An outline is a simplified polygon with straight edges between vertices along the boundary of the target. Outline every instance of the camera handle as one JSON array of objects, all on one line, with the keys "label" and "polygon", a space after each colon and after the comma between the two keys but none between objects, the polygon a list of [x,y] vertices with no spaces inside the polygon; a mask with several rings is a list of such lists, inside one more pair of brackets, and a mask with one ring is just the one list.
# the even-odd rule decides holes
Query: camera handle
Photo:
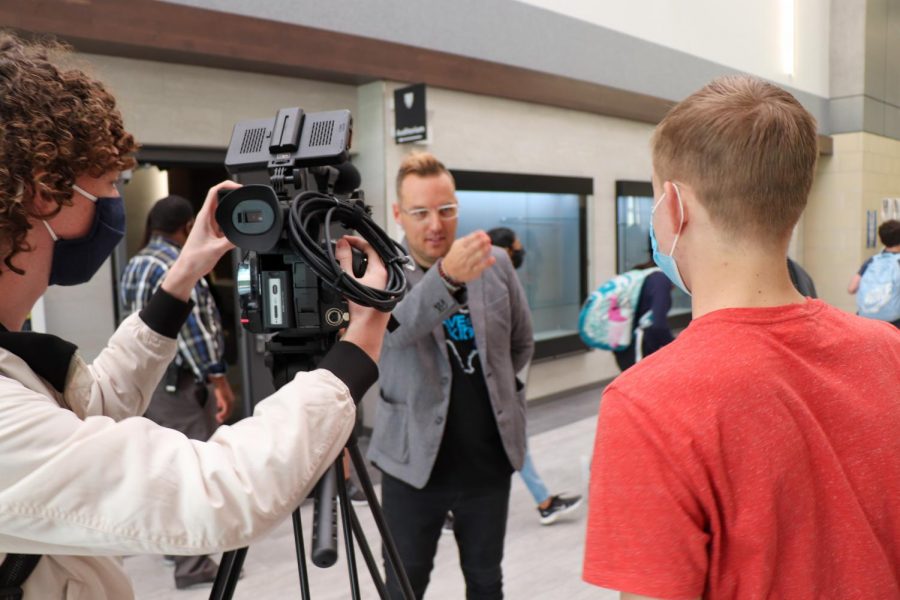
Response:
[{"label": "camera handle", "polygon": [[[290,338],[276,334],[266,344],[266,363],[272,373],[274,385],[279,388],[292,379],[299,371],[312,371],[335,342],[336,334],[330,334],[308,338]],[[342,530],[346,552],[351,590],[353,600],[361,600],[354,548],[354,536],[381,600],[389,600],[387,589],[354,508],[348,497],[342,456],[328,470],[333,472],[341,511]],[[415,596],[377,498],[355,435],[351,434],[345,445],[355,469],[386,551],[388,566],[394,573],[406,600],[414,600]],[[248,548],[224,552],[210,596],[210,600],[230,600],[233,596]],[[301,589],[301,598],[310,600],[309,580],[299,507],[292,512],[295,546]],[[325,537],[326,545],[333,532],[321,531],[314,538],[314,547],[312,553],[316,554],[315,539]],[[314,512],[333,511],[333,500],[326,500],[326,507],[318,506]],[[324,485],[323,480],[329,476],[327,472],[317,484],[316,489]],[[327,489],[322,496],[330,499]],[[331,519],[330,514],[321,518]]]}]

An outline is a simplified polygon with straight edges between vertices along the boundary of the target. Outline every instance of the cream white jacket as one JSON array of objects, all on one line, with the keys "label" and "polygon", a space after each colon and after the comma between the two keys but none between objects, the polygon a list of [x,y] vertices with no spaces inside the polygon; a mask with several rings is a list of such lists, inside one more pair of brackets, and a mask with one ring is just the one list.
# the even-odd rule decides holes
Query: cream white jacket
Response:
[{"label": "cream white jacket", "polygon": [[133,597],[131,584],[116,555],[142,553],[195,555],[242,547],[273,527],[302,501],[329,464],[337,457],[354,424],[355,407],[347,387],[327,369],[301,374],[257,406],[253,417],[219,429],[206,444],[141,418],[153,391],[176,350],[176,342],[153,331],[135,313],[123,322],[105,349],[90,366],[75,355],[70,366],[64,394],[60,394],[16,356],[0,348],[0,561],[7,552],[45,554],[24,586],[25,599],[64,599],[119,600]]}]

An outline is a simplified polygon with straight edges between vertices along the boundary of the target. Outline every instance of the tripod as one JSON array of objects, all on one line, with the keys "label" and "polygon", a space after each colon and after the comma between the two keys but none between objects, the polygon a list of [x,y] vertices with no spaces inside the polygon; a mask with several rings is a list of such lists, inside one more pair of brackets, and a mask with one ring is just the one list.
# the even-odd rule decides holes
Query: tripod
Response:
[{"label": "tripod", "polygon": [[[342,457],[340,456],[314,487],[315,503],[311,554],[314,564],[321,567],[331,567],[337,559],[337,531],[335,509],[335,493],[338,500],[352,596],[353,600],[361,600],[354,544],[355,539],[381,600],[389,600],[388,592],[359,520],[348,496]],[[312,370],[335,342],[334,334],[310,338],[291,338],[276,334],[266,343],[266,362],[271,371],[276,388],[283,386],[299,372]],[[345,445],[357,474],[386,551],[389,566],[401,587],[405,600],[414,600],[414,594],[378,501],[355,437],[352,433]],[[209,600],[232,599],[248,547],[224,553]],[[295,547],[302,600],[310,600],[309,581],[299,506],[292,514]]]}]

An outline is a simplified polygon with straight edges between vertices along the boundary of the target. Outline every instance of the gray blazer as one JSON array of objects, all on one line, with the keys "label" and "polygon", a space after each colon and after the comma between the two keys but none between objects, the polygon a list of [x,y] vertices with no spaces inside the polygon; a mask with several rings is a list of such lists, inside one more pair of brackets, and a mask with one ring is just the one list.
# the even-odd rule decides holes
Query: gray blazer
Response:
[{"label": "gray blazer", "polygon": [[[374,429],[367,457],[383,471],[417,488],[423,488],[430,476],[442,438],[450,399],[452,373],[442,322],[459,310],[460,305],[449,292],[434,267],[426,271],[418,268],[407,274],[410,291],[393,312],[401,327],[386,335],[379,366],[381,395],[377,404]],[[524,291],[506,252],[495,247],[492,252],[498,261],[477,279],[467,284],[469,308],[490,400],[504,448],[512,466],[518,470],[523,464],[526,438],[525,390],[515,376],[530,360],[534,346],[531,318]]]}]

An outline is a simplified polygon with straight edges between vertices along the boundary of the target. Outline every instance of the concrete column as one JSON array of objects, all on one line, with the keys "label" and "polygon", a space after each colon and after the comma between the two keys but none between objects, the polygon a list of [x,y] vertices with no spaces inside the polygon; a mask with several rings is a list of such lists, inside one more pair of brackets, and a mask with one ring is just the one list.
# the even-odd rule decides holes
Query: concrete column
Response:
[{"label": "concrete column", "polygon": [[830,83],[830,129],[832,133],[845,133],[863,131],[900,140],[900,0],[842,0],[831,4]]},{"label": "concrete column", "polygon": [[372,206],[374,219],[381,227],[385,226],[389,213],[391,199],[387,189],[391,180],[386,171],[385,147],[390,142],[386,137],[386,126],[385,81],[376,81],[357,87],[357,109],[354,115],[353,151],[353,162],[361,174],[362,188],[365,192],[367,203]]},{"label": "concrete column", "polygon": [[841,308],[855,313],[855,298],[846,292],[848,282],[864,261],[881,248],[866,248],[866,211],[878,209],[882,197],[900,196],[900,0],[841,0],[831,3],[830,109],[831,129],[834,142],[832,156],[820,157],[817,176],[803,220],[803,258],[822,298]]},{"label": "concrete column", "polygon": [[[354,124],[352,150],[352,161],[361,174],[361,186],[365,193],[366,203],[372,207],[372,219],[380,226],[385,227],[389,220],[390,200],[388,189],[391,178],[387,175],[386,166],[385,150],[389,141],[386,137],[386,126],[385,81],[376,81],[357,87],[357,106],[354,116]],[[364,428],[369,429],[373,427],[379,389],[377,383],[366,393],[359,407]]]}]

